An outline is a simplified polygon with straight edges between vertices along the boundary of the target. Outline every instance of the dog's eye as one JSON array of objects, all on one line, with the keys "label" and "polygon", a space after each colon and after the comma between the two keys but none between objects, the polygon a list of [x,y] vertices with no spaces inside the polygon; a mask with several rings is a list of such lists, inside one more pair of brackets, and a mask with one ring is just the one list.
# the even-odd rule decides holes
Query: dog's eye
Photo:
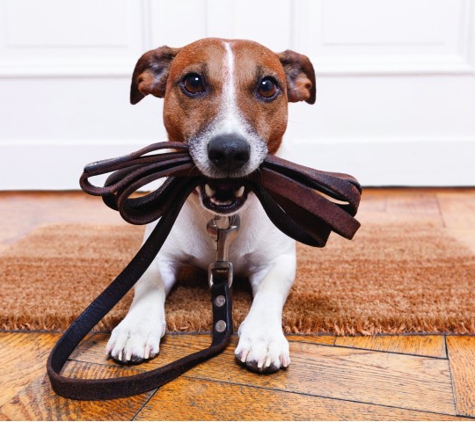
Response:
[{"label": "dog's eye", "polygon": [[203,80],[202,80],[201,76],[195,73],[191,73],[191,74],[186,75],[182,82],[183,87],[187,94],[188,93],[194,95],[205,91]]},{"label": "dog's eye", "polygon": [[258,89],[258,94],[262,97],[266,99],[271,99],[276,96],[278,89],[278,87],[274,79],[270,77],[263,78],[260,82]]}]

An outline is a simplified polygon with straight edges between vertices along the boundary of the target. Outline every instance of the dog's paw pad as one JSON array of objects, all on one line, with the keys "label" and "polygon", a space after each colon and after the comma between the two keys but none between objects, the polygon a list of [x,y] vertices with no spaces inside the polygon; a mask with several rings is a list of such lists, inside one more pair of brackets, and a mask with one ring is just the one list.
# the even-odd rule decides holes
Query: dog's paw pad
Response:
[{"label": "dog's paw pad", "polygon": [[138,364],[157,356],[159,352],[161,334],[160,330],[151,328],[146,324],[133,325],[125,318],[113,331],[106,348],[106,354],[111,358],[119,363],[134,364]]},{"label": "dog's paw pad", "polygon": [[240,340],[236,349],[235,354],[238,363],[245,366],[251,371],[261,373],[271,373],[287,368],[290,364],[289,349],[289,345],[280,328],[277,330],[270,330],[264,335],[254,332],[247,333],[245,329],[241,330]]},{"label": "dog's paw pad", "polygon": [[156,357],[159,353],[159,346],[157,345],[156,351],[151,352],[152,346],[146,347],[145,353],[140,353],[136,354],[134,353],[130,354],[126,345],[121,351],[113,350],[109,352],[106,351],[108,357],[112,359],[118,363],[136,365],[152,359]]},{"label": "dog's paw pad", "polygon": [[260,363],[256,361],[243,361],[241,357],[236,356],[236,360],[239,365],[244,367],[253,372],[264,374],[271,374],[276,372],[280,370],[281,369],[286,369],[282,366],[279,366],[272,363],[268,366],[262,365],[260,365]]}]

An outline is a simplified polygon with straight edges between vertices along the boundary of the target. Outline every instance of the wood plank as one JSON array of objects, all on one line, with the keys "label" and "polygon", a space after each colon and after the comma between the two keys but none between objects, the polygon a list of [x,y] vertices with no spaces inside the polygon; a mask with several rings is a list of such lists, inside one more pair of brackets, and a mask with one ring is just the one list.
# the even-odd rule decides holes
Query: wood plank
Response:
[{"label": "wood plank", "polygon": [[379,351],[431,357],[446,358],[445,338],[441,335],[430,335],[426,336],[389,336],[337,337],[335,345],[340,346]]},{"label": "wood plank", "polygon": [[8,421],[10,420],[7,416],[2,413],[1,414],[1,409],[0,411],[0,421]]},{"label": "wood plank", "polygon": [[[141,370],[150,370],[169,363],[175,360],[197,351],[208,347],[211,342],[211,334],[189,334],[173,333],[167,335],[162,339],[160,347],[160,353],[158,357],[148,362],[145,362],[137,366]],[[71,360],[101,364],[105,364],[118,367],[124,366],[110,359],[105,355],[105,348],[110,335],[106,333],[96,333],[82,343],[78,347],[71,356]],[[237,337],[235,334],[231,340],[229,348],[234,349],[237,343]]]},{"label": "wood plank", "polygon": [[[365,192],[363,192],[362,201],[362,205],[359,210],[357,217],[363,226],[367,224],[385,224],[389,225],[402,222],[409,223],[430,224],[436,227],[443,227],[443,221],[438,202],[435,193],[417,189],[413,190],[397,190],[394,192],[388,189],[379,193],[385,197],[378,198],[377,196],[372,199],[374,203],[367,206],[363,206],[365,199]],[[380,208],[378,211],[378,202]],[[382,205],[384,200],[384,208]]]},{"label": "wood plank", "polygon": [[80,418],[77,412],[77,402],[70,400],[64,399],[56,395],[52,390],[47,376],[44,374],[37,378],[15,396],[8,402],[0,408],[0,412],[10,420],[76,420]]},{"label": "wood plank", "polygon": [[[147,370],[154,369],[159,365],[164,365],[189,354],[205,348],[209,346],[211,339],[211,334],[193,334],[174,333],[166,335],[162,340],[160,355],[155,359],[140,365],[140,369]],[[81,344],[71,356],[72,360],[102,364],[121,366],[105,356],[104,350],[109,338],[109,334],[103,333],[96,333]],[[335,341],[335,336],[287,335],[288,342],[304,342],[314,344],[319,344],[334,345]],[[232,353],[237,345],[238,341],[238,336],[233,334],[228,349],[228,353]]]},{"label": "wood plank", "polygon": [[[155,390],[146,393],[130,397],[119,399],[103,401],[78,402],[78,412],[80,420],[131,420],[140,410],[155,392]],[[64,374],[73,378],[112,378],[114,377],[135,375],[143,371],[137,368],[128,366],[127,367],[113,368],[109,366],[86,363],[78,364],[76,362],[65,367]]]},{"label": "wood plank", "polygon": [[454,191],[452,192],[441,192],[437,194],[438,201],[445,227],[447,228],[447,233],[467,246],[475,253],[475,193],[472,191]]},{"label": "wood plank", "polygon": [[2,369],[0,372],[0,406],[7,402],[21,390],[41,374],[45,373],[45,366],[48,355],[59,337],[59,334],[45,333],[13,333],[5,332],[0,334],[0,362]]},{"label": "wood plank", "polygon": [[[460,229],[456,229],[448,228],[446,230],[449,235],[456,239],[460,242],[464,244],[475,254],[475,229],[469,228]],[[475,227],[474,225],[469,227]]]},{"label": "wood plank", "polygon": [[[8,402],[0,408],[0,413],[12,420],[131,420],[151,397],[153,392],[122,399],[102,401],[80,401],[67,399],[54,394],[46,374],[37,378]],[[75,362],[65,368],[64,374],[71,377],[98,378],[133,375],[141,372],[135,369],[127,368],[120,368],[79,362]]]},{"label": "wood plank", "polygon": [[375,404],[391,406],[414,410],[429,411],[454,415],[455,411],[448,361],[437,359],[326,346],[297,343],[291,343],[291,357],[292,363],[289,369],[269,376],[254,374],[234,364],[234,357],[228,353],[224,353],[214,359],[212,363],[197,367],[190,372],[188,376],[253,386],[258,386],[291,392]]},{"label": "wood plank", "polygon": [[[262,387],[296,393],[416,410],[455,415],[455,409],[448,361],[433,358],[329,346],[291,341],[291,357],[292,363],[289,369],[269,376],[264,376],[252,373],[236,364],[234,356],[234,344],[230,345],[224,353],[188,372],[186,376],[215,381],[238,384],[253,387]],[[202,348],[205,337],[189,335],[166,336],[166,342],[159,357],[138,367],[142,370],[154,369],[175,359]],[[92,347],[80,353],[79,359],[92,359],[104,362],[103,348],[104,344],[97,343],[101,354],[93,353]]]},{"label": "wood plank", "polygon": [[457,418],[445,414],[427,413],[395,408],[358,403],[342,400],[338,400],[253,387],[199,379],[192,379],[186,376],[162,387],[137,416],[135,420],[291,420],[452,420]]},{"label": "wood plank", "polygon": [[447,344],[450,366],[453,378],[457,413],[460,415],[475,417],[475,337],[471,336],[447,336]]},{"label": "wood plank", "polygon": [[475,226],[475,193],[464,193],[455,192],[451,193],[439,193],[437,196],[444,222],[446,227],[452,229],[473,229]]},{"label": "wood plank", "polygon": [[303,334],[301,335],[286,335],[287,340],[290,342],[301,342],[317,344],[322,344],[334,346],[336,338],[337,337],[328,335],[311,335]]},{"label": "wood plank", "polygon": [[79,192],[0,192],[0,201],[3,205],[0,209],[0,244],[9,245],[26,235],[36,227],[42,224],[66,222],[73,222],[115,224],[123,225],[128,224],[123,221],[118,213],[110,212],[99,199]]},{"label": "wood plank", "polygon": [[387,204],[386,199],[387,196],[385,192],[377,191],[370,189],[364,189],[359,208],[358,213],[364,213],[362,214],[371,213],[381,213],[386,212],[387,208]]},{"label": "wood plank", "polygon": [[475,253],[475,192],[452,192],[446,193],[442,192],[437,195],[444,223],[448,233],[450,235],[466,245]]},{"label": "wood plank", "polygon": [[435,192],[420,192],[416,190],[412,192],[410,191],[402,192],[398,195],[389,195],[387,198],[387,212],[390,213],[413,214],[438,215],[440,214],[439,205]]}]

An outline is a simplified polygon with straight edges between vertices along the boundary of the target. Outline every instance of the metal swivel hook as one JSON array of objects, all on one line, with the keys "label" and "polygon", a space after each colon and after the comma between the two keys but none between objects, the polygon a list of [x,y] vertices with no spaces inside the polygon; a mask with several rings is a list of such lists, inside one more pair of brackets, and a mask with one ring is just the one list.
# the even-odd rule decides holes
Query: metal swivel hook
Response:
[{"label": "metal swivel hook", "polygon": [[226,217],[216,216],[208,222],[207,227],[208,234],[216,243],[216,258],[215,262],[210,264],[208,271],[208,276],[210,288],[214,283],[216,278],[227,281],[230,288],[233,280],[233,269],[232,262],[228,261],[230,243],[234,240],[238,233],[240,225],[240,219],[239,215],[232,215],[234,216]]}]

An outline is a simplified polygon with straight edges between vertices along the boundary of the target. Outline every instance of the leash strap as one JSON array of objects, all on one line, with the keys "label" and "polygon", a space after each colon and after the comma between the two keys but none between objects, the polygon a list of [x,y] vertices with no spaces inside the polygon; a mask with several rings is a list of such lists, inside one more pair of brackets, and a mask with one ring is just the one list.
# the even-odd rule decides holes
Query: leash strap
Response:
[{"label": "leash strap", "polygon": [[[224,350],[233,331],[232,322],[232,301],[229,281],[232,276],[224,265],[210,266],[210,271],[213,318],[213,338],[210,347],[155,370],[133,376],[107,379],[74,379],[61,375],[61,371],[72,352],[101,319],[116,305],[141,277],[156,256],[166,239],[184,203],[195,187],[206,182],[206,178],[197,170],[189,154],[187,144],[164,142],[151,145],[126,156],[93,163],[85,167],[79,183],[85,192],[102,197],[106,205],[119,212],[124,219],[133,224],[145,224],[160,219],[156,227],[132,260],[119,275],[66,330],[53,349],[47,361],[47,372],[54,391],[64,397],[81,400],[113,399],[135,395],[158,388],[192,368]],[[257,171],[242,180],[243,184],[257,195],[272,222],[282,231],[298,241],[312,246],[323,247],[332,231],[351,239],[360,226],[354,218],[360,201],[361,187],[353,177],[343,174],[318,171],[269,155]],[[153,181],[164,177],[168,178],[161,187],[140,197],[133,196],[137,190]],[[103,187],[98,187],[89,182],[91,177],[111,173]],[[174,152],[161,152],[170,148]]]}]

